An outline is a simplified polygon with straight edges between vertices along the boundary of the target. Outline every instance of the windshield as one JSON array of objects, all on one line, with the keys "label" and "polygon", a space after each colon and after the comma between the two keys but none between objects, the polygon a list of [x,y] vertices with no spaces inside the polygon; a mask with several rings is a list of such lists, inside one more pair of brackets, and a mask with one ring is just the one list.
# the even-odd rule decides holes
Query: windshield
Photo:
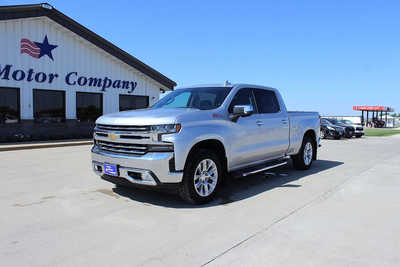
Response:
[{"label": "windshield", "polygon": [[329,123],[331,122],[326,119],[322,119],[321,122],[322,124],[327,125],[332,125],[332,123]]},{"label": "windshield", "polygon": [[353,125],[352,121],[348,120],[342,120],[341,122],[345,124],[351,125],[352,123]]},{"label": "windshield", "polygon": [[167,95],[157,102],[152,108],[194,108],[202,110],[207,110],[214,109],[218,107],[222,104],[232,88],[233,87],[205,87],[201,88],[197,88],[179,89]]},{"label": "windshield", "polygon": [[339,124],[339,121],[335,119],[327,119],[330,123],[335,124]]}]

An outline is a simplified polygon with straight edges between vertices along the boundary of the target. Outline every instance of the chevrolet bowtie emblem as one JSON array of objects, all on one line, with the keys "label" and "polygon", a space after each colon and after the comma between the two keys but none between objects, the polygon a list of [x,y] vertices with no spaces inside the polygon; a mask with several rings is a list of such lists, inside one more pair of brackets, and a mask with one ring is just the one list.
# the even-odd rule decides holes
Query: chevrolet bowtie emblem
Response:
[{"label": "chevrolet bowtie emblem", "polygon": [[111,133],[109,133],[108,136],[110,139],[114,140],[118,138],[118,135]]}]

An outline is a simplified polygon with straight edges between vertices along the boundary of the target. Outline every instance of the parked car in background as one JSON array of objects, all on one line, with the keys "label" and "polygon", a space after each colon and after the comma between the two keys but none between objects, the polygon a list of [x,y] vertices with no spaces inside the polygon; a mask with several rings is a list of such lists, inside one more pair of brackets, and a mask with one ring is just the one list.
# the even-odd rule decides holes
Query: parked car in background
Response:
[{"label": "parked car in background", "polygon": [[344,137],[344,128],[340,126],[337,126],[331,123],[329,120],[322,118],[321,121],[320,125],[321,129],[320,130],[321,138],[324,139],[331,137],[335,139],[340,139],[343,135]]},{"label": "parked car in background", "polygon": [[357,138],[361,138],[364,134],[364,128],[360,125],[354,125],[352,121],[348,120],[340,120],[341,123],[347,126],[351,126],[354,127],[355,130],[354,135]]},{"label": "parked car in background", "polygon": [[352,138],[355,132],[355,128],[352,126],[347,125],[342,123],[338,120],[336,119],[331,119],[329,118],[325,120],[327,120],[332,124],[338,127],[342,127],[344,131],[344,136],[347,138]]},{"label": "parked car in background", "polygon": [[14,123],[18,123],[19,121],[18,117],[8,114],[3,115],[3,114],[0,113],[0,123],[9,124]]},{"label": "parked car in background", "polygon": [[385,127],[385,121],[377,119],[378,118],[373,118],[372,121],[367,122],[367,127],[372,128],[372,127],[377,128],[381,128]]}]

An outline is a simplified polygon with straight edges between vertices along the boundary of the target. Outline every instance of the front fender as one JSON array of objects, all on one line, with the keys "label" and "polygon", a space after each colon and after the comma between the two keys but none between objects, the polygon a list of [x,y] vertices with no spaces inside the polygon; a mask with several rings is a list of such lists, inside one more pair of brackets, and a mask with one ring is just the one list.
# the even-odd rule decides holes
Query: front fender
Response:
[{"label": "front fender", "polygon": [[[200,142],[207,140],[216,140],[220,141],[223,145],[227,152],[227,145],[226,141],[227,139],[224,133],[227,131],[226,127],[213,123],[206,126],[199,125],[195,125],[183,127],[181,131],[177,134],[164,135],[162,140],[166,142],[170,142],[174,143],[175,169],[179,171],[183,170],[189,153],[194,146]],[[229,152],[226,156],[229,163]]]}]

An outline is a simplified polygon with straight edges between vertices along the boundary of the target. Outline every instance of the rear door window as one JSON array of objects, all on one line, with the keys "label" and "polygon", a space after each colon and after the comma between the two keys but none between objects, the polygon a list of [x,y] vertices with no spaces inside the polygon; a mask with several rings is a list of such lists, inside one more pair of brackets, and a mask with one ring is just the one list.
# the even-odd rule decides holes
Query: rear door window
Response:
[{"label": "rear door window", "polygon": [[269,90],[259,89],[254,89],[254,94],[256,99],[257,107],[259,113],[278,113],[280,110],[280,108],[278,100],[274,92]]}]

